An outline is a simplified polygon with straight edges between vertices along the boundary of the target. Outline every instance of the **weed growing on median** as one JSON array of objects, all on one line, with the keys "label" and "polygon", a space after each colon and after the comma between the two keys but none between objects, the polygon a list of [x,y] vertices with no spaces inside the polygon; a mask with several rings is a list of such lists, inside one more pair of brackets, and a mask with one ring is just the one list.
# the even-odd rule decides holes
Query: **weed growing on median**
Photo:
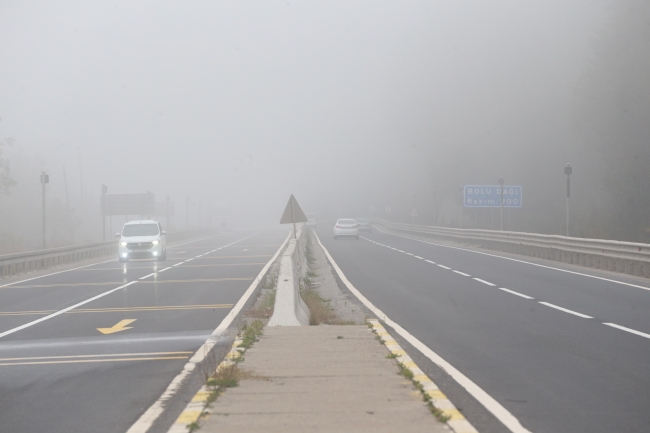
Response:
[{"label": "weed growing on median", "polygon": [[246,349],[252,346],[256,342],[258,341],[264,327],[264,324],[261,320],[257,319],[249,323],[244,325],[242,329],[242,344],[239,346]]}]

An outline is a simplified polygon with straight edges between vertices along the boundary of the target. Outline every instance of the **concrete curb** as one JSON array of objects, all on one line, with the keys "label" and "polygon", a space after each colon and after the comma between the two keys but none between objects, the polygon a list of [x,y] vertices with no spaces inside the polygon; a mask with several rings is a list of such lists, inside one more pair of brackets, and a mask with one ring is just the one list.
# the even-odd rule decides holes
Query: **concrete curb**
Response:
[{"label": "concrete curb", "polygon": [[[188,424],[198,423],[200,419],[208,416],[212,411],[208,401],[211,391],[205,384],[200,389],[194,396],[183,411],[176,420],[167,433],[188,433]],[[222,369],[236,364],[237,360],[243,353],[245,349],[240,347],[242,343],[241,337],[237,337],[230,350],[223,361],[219,364],[216,370],[217,372]]]},{"label": "concrete curb", "polygon": [[305,253],[305,237],[304,230],[301,228],[297,230],[296,239],[291,239],[288,246],[281,259],[280,268],[277,285],[276,296],[273,314],[267,326],[308,326],[310,321],[310,314],[308,308],[302,299],[300,293],[300,281],[306,275],[307,269]]},{"label": "concrete curb", "polygon": [[373,331],[379,336],[382,342],[399,363],[413,374],[413,381],[419,384],[422,388],[422,392],[431,402],[436,409],[440,410],[443,414],[449,418],[446,424],[456,433],[478,433],[478,432],[430,378],[424,373],[385,329],[376,319],[369,319],[368,322],[372,327]]}]

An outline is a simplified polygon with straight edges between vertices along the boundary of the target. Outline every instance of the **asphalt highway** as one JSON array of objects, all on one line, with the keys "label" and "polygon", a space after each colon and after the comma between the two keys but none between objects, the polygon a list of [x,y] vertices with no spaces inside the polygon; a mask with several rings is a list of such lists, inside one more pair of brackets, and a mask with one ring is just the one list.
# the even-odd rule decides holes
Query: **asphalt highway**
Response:
[{"label": "asphalt highway", "polygon": [[168,247],[167,262],[133,261],[123,264],[113,260],[62,272],[31,279],[27,273],[23,282],[7,285],[0,282],[0,431],[64,433],[81,432],[125,432],[158,398],[193,354],[225,317],[285,240],[288,232],[276,231],[212,237]]},{"label": "asphalt highway", "polygon": [[[361,240],[333,240],[330,227],[320,227],[316,230],[322,242],[350,282],[374,305],[469,378],[517,418],[523,427],[534,433],[580,432],[589,433],[650,432],[650,289],[649,284],[609,273],[606,278],[634,283],[642,288],[563,271],[554,262],[537,260],[538,267],[522,256],[519,261],[501,257],[496,253],[482,254],[478,252],[429,243],[376,231],[363,235]],[[468,411],[464,414],[481,432],[508,431],[505,426]],[[586,268],[579,268],[577,272],[602,277]]]}]

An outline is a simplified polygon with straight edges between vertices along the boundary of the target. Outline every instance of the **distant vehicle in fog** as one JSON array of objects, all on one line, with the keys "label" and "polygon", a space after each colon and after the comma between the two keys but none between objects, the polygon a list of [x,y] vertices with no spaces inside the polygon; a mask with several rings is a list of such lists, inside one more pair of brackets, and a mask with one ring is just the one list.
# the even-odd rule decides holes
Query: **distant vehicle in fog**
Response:
[{"label": "distant vehicle in fog", "polygon": [[127,222],[124,226],[121,234],[116,232],[116,237],[120,238],[118,245],[119,262],[127,262],[131,259],[143,259],[152,258],[161,261],[166,260],[166,232],[162,230],[162,226],[157,221],[151,220],[137,220]]},{"label": "distant vehicle in fog", "polygon": [[359,231],[362,232],[367,232],[372,233],[372,226],[369,220],[365,218],[357,218],[356,221],[359,227]]},{"label": "distant vehicle in fog", "polygon": [[338,219],[334,227],[333,234],[334,240],[342,237],[352,237],[358,240],[359,238],[359,226],[355,219]]},{"label": "distant vehicle in fog", "polygon": [[316,215],[313,213],[305,213],[305,217],[306,216],[308,220],[305,224],[307,226],[316,227],[317,225],[316,219]]}]

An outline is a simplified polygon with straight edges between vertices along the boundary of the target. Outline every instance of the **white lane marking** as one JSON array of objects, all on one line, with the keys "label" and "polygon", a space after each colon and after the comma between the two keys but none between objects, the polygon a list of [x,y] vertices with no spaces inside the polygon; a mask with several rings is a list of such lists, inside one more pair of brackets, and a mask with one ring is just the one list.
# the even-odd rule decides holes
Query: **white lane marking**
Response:
[{"label": "white lane marking", "polygon": [[644,337],[650,339],[650,334],[644,333],[636,330],[612,323],[602,323],[605,325],[619,329],[624,331]]},{"label": "white lane marking", "polygon": [[156,272],[159,272],[157,273],[163,272],[169,269],[171,269],[171,267],[167,267],[167,268],[162,269]]},{"label": "white lane marking", "polygon": [[155,272],[150,274],[149,274],[138,279],[142,280],[150,277],[155,275],[156,274]]},{"label": "white lane marking", "polygon": [[491,286],[496,286],[496,285],[487,281],[477,278],[472,278],[475,280],[484,284]]},{"label": "white lane marking", "polygon": [[178,266],[186,262],[183,262],[185,261],[181,262],[180,262],[176,264],[172,265],[173,267]]},{"label": "white lane marking", "polygon": [[191,258],[189,259],[188,259],[184,262],[188,262],[193,260],[195,258]]},{"label": "white lane marking", "polygon": [[404,253],[404,251],[397,249],[396,251],[403,253]]},{"label": "white lane marking", "polygon": [[421,259],[423,260],[425,258],[418,256],[414,256],[414,258]]},{"label": "white lane marking", "polygon": [[424,260],[427,262],[432,264],[436,264],[436,263],[430,260]]},{"label": "white lane marking", "polygon": [[27,328],[65,313],[71,310],[108,295],[112,293],[127,287],[133,284],[137,283],[137,281],[132,281],[128,283],[115,288],[68,307],[65,308],[49,315],[1,333],[0,334],[0,338],[16,332],[23,329]]},{"label": "white lane marking", "polygon": [[505,288],[499,287],[499,291],[500,290],[519,296],[528,299],[534,299],[534,298],[527,295],[522,294],[518,292]]},{"label": "white lane marking", "polygon": [[72,271],[89,267],[114,261],[118,259],[111,259],[104,261],[90,264],[75,268],[59,271],[52,273],[44,275],[34,277],[2,285],[0,287],[1,288],[22,283],[30,281],[37,279],[46,277]]},{"label": "white lane marking", "polygon": [[411,253],[407,253],[409,252],[405,253],[406,254],[412,256],[414,255]]},{"label": "white lane marking", "polygon": [[452,268],[439,264],[437,264],[437,266],[442,268],[445,269],[449,270]]},{"label": "white lane marking", "polygon": [[593,317],[580,313],[552,304],[545,302],[539,301],[539,303],[558,310],[571,314],[584,318],[592,319]]},{"label": "white lane marking", "polygon": [[458,383],[463,387],[490,412],[513,433],[532,433],[522,426],[517,418],[514,417],[509,411],[466,376],[412,335],[398,324],[394,322],[375,306],[357,290],[345,276],[322,243],[316,233],[314,233],[319,244],[322,249],[341,280],[354,295],[381,320],[392,328],[425,356],[449,374]]},{"label": "white lane marking", "polygon": [[133,425],[128,429],[127,433],[146,433],[163,412],[169,401],[181,388],[181,386],[190,374],[195,370],[197,366],[207,355],[218,341],[218,337],[227,329],[253,293],[259,283],[285,246],[293,234],[289,232],[288,236],[272,258],[264,267],[249,287],[229,313],[187,363],[182,370],[172,381],[167,388],[155,403],[149,407]]},{"label": "white lane marking", "polygon": [[457,270],[452,270],[452,272],[465,276],[469,277],[470,276],[472,275],[468,274],[467,274]]},{"label": "white lane marking", "polygon": [[433,242],[425,241],[408,237],[385,232],[379,229],[378,229],[381,233],[432,245],[474,253],[507,260],[553,270],[586,277],[614,283],[642,289],[650,291],[650,287],[629,283],[611,279],[568,270],[521,260],[473,250],[445,245]]}]

